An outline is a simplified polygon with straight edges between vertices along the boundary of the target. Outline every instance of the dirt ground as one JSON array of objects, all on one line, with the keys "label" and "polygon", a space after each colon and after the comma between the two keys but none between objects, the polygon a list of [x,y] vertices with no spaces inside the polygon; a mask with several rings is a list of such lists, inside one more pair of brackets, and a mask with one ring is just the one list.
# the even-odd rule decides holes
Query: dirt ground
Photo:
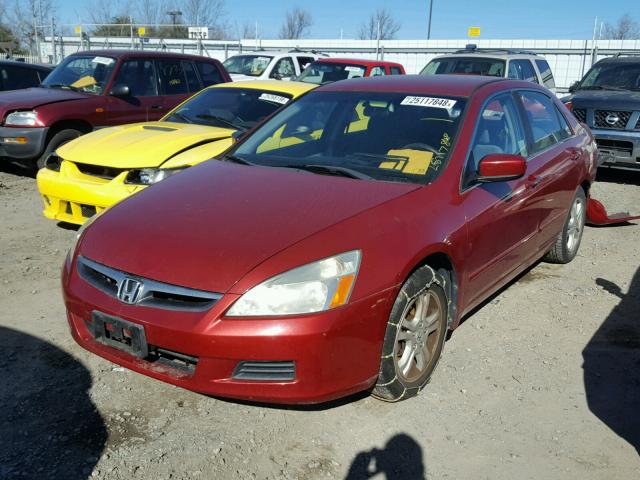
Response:
[{"label": "dirt ground", "polygon": [[[69,336],[59,284],[60,266],[76,232],[43,218],[34,180],[5,164],[0,169],[0,479],[199,479],[311,479],[328,478],[367,479],[640,479],[640,225],[586,229],[579,256],[567,266],[540,263],[468,318],[453,334],[431,383],[420,396],[399,404],[384,404],[365,394],[320,407],[292,408],[247,404],[195,394],[119,368],[79,348]],[[640,173],[607,173],[594,188],[594,194],[612,210],[640,211]]]}]

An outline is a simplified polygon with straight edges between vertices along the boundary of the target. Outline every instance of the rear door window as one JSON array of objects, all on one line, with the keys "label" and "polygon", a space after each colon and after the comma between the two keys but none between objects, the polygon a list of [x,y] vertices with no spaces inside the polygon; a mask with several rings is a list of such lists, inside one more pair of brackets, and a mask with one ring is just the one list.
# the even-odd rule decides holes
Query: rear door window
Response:
[{"label": "rear door window", "polygon": [[199,91],[201,88],[200,82],[196,73],[195,68],[192,62],[187,61],[183,61],[182,64],[186,79],[189,92],[193,93]]},{"label": "rear door window", "polygon": [[215,64],[206,62],[196,62],[197,68],[200,75],[200,78],[204,87],[221,83],[224,81],[217,66]]},{"label": "rear door window", "polygon": [[189,90],[182,65],[179,60],[158,60],[157,63],[159,80],[160,82],[160,91],[162,95],[177,95],[189,93]]},{"label": "rear door window", "polygon": [[401,75],[403,74],[402,70],[398,67],[392,67],[394,66],[390,67],[390,74],[393,75]]},{"label": "rear door window", "polygon": [[538,80],[537,75],[533,66],[529,60],[511,60],[509,63],[509,78],[514,79],[518,79],[528,81],[535,83],[539,83]]},{"label": "rear door window", "polygon": [[4,66],[0,68],[1,82],[4,90],[11,90],[22,89],[36,86],[40,84],[40,80],[38,73],[35,69],[23,68],[12,66]]},{"label": "rear door window", "polygon": [[296,57],[296,59],[298,63],[300,72],[301,72],[311,63],[315,61],[316,60],[312,57]]},{"label": "rear door window", "polygon": [[132,96],[136,97],[147,96],[156,96],[158,93],[154,65],[151,60],[138,59],[136,60],[128,60],[123,63],[119,71],[115,80],[115,85],[125,85],[129,87]]},{"label": "rear door window", "polygon": [[543,82],[546,87],[550,89],[555,88],[555,81],[552,72],[548,63],[546,60],[535,60],[536,64],[540,72],[541,77]]},{"label": "rear door window", "polygon": [[295,74],[295,69],[292,57],[284,57],[277,62],[272,71],[269,77],[278,79],[281,78],[289,78]]},{"label": "rear door window", "polygon": [[526,115],[528,125],[532,140],[532,153],[537,153],[547,149],[571,136],[572,132],[565,118],[560,113],[551,99],[540,92],[522,91],[520,96]]},{"label": "rear door window", "polygon": [[381,66],[376,66],[371,69],[370,77],[377,76],[382,76],[386,75],[385,68]]}]

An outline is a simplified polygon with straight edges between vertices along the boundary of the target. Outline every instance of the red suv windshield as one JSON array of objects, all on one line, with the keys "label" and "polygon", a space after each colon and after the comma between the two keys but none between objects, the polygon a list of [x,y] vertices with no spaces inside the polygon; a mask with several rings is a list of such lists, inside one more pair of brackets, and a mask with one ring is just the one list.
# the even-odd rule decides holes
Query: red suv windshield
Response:
[{"label": "red suv windshield", "polygon": [[43,86],[51,88],[61,88],[66,89],[99,95],[102,94],[107,84],[117,61],[113,58],[104,56],[82,55],[84,56],[72,56],[68,57],[50,73],[42,83]]}]

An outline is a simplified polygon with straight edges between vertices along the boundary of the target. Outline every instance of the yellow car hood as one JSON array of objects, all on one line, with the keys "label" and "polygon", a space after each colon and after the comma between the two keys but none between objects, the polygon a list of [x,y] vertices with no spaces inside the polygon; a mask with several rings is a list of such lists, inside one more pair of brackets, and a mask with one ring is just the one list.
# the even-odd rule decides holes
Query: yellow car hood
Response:
[{"label": "yellow car hood", "polygon": [[58,148],[57,153],[62,158],[73,162],[121,169],[157,167],[178,154],[194,147],[221,140],[230,138],[235,130],[200,125],[165,122],[146,122],[101,129],[78,138]]}]

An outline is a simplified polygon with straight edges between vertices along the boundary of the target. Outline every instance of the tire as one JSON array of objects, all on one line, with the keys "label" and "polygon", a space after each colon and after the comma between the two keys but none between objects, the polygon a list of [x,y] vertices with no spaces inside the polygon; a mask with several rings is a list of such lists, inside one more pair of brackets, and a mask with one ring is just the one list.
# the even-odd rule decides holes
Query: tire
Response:
[{"label": "tire", "polygon": [[576,193],[572,202],[562,231],[558,236],[554,245],[544,256],[543,260],[550,263],[565,264],[571,262],[575,257],[579,249],[584,229],[586,218],[586,208],[587,204],[586,197],[584,190],[580,187]]},{"label": "tire", "polygon": [[403,285],[394,303],[387,326],[383,344],[378,380],[372,392],[373,396],[384,401],[395,402],[409,398],[420,392],[429,381],[441,355],[447,333],[449,310],[448,300],[445,290],[445,278],[428,266],[423,266],[414,272]]},{"label": "tire", "polygon": [[51,154],[55,152],[57,148],[82,135],[84,133],[74,129],[64,129],[55,134],[49,141],[42,155],[38,158],[36,163],[37,169],[43,168],[46,160]]}]

